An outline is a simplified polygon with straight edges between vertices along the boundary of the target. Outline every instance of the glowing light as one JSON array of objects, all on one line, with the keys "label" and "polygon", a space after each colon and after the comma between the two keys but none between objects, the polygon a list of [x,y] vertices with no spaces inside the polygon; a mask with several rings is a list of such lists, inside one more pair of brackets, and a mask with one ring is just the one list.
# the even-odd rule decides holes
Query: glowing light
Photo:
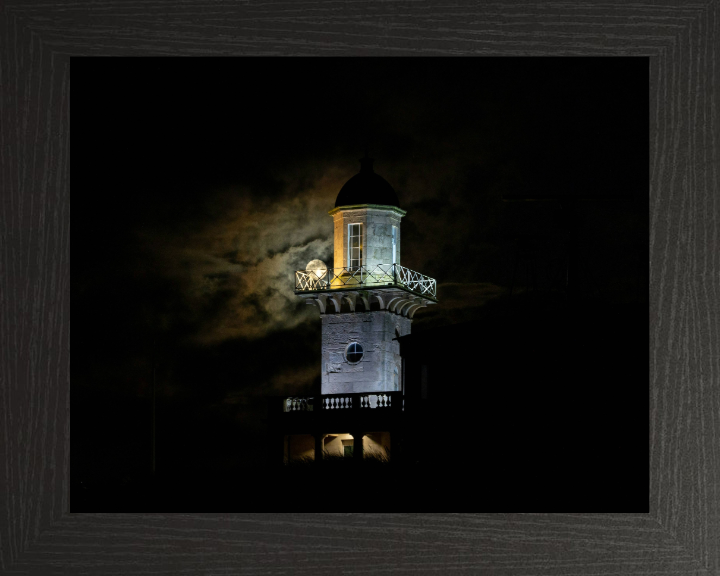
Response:
[{"label": "glowing light", "polygon": [[327,271],[327,267],[325,263],[318,259],[315,259],[307,264],[306,269],[307,272],[312,272],[318,279],[322,279],[326,275]]}]

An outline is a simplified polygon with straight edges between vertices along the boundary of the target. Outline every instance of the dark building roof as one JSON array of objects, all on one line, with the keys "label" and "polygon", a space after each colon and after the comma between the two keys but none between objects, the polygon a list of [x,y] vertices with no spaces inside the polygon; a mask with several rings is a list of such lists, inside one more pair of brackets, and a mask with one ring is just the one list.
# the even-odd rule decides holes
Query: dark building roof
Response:
[{"label": "dark building roof", "polygon": [[399,201],[396,193],[390,184],[383,178],[374,172],[372,167],[373,159],[366,157],[360,160],[361,168],[360,172],[348,180],[341,189],[336,200],[335,207],[366,204],[373,204],[399,207]]}]

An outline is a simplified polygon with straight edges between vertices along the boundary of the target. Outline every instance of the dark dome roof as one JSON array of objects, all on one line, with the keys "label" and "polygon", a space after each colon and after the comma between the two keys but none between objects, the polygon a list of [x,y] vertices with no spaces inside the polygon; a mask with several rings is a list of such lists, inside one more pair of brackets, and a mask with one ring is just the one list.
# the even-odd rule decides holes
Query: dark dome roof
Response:
[{"label": "dark dome roof", "polygon": [[341,189],[336,200],[335,207],[365,204],[385,205],[399,207],[399,201],[396,193],[390,184],[383,178],[374,172],[372,166],[373,158],[361,158],[361,168],[360,172],[348,180]]}]

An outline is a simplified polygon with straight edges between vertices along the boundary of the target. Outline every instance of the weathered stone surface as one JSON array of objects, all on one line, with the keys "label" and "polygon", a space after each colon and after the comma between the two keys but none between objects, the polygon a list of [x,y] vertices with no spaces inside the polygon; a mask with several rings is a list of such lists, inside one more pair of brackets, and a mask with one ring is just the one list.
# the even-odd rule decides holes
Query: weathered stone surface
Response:
[{"label": "weathered stone surface", "polygon": [[[411,320],[386,310],[378,311],[346,313],[322,316],[322,393],[327,394],[378,391],[394,391],[398,385],[402,368],[398,343],[393,339],[410,333]],[[359,363],[350,365],[345,356],[347,345],[352,342],[358,342],[363,348],[365,354]]]},{"label": "weathered stone surface", "polygon": [[[411,319],[388,310],[367,311],[356,291],[349,295],[355,306],[355,312],[338,312],[328,296],[327,314],[322,314],[322,394],[397,390],[402,367],[397,341],[392,339],[410,333]],[[393,227],[396,227],[395,263],[400,264],[400,228],[402,210],[370,207],[361,209],[339,210],[333,214],[335,247],[333,267],[337,269],[348,267],[348,224],[362,224],[363,265],[370,271],[379,265],[391,265],[393,261]],[[360,291],[368,303],[379,304],[378,296],[383,302],[384,308],[393,297],[408,298],[404,291]],[[352,342],[357,342],[363,347],[364,355],[360,362],[351,365],[346,358],[346,348]],[[338,302],[344,297],[338,293],[336,298]]]},{"label": "weathered stone surface", "polygon": [[401,218],[400,214],[389,209],[371,208],[364,209],[342,210],[334,213],[334,268],[343,268],[348,266],[348,224],[363,224],[363,265],[370,269],[380,264],[392,264],[392,226],[397,227],[396,251],[396,263],[400,265],[400,228]]}]

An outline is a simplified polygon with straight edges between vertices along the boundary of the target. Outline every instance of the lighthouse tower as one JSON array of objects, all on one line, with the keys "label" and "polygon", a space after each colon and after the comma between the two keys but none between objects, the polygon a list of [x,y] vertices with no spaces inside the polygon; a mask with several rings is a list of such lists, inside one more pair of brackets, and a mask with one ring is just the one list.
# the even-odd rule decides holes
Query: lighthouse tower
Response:
[{"label": "lighthouse tower", "polygon": [[407,213],[400,208],[397,195],[391,185],[373,170],[373,159],[366,157],[361,160],[360,172],[348,180],[339,192],[334,208],[328,212],[334,219],[334,269],[324,268],[320,261],[313,261],[308,269],[296,272],[296,293],[320,309],[322,324],[322,353],[321,378],[322,394],[402,391],[402,366],[397,338],[409,334],[414,313],[420,308],[435,302],[435,280],[401,266],[401,219]]},{"label": "lighthouse tower", "polygon": [[365,450],[388,454],[392,444],[402,437],[404,408],[403,367],[398,338],[410,333],[413,316],[417,310],[436,302],[436,281],[401,265],[401,220],[406,213],[400,207],[397,195],[391,185],[373,170],[373,160],[367,156],[361,160],[361,171],[346,182],[339,192],[334,208],[329,211],[334,221],[334,267],[315,259],[295,274],[295,293],[319,309],[322,325],[321,392],[320,397],[292,397],[283,399],[282,410],[284,418],[277,420],[277,430],[283,434],[285,458],[310,457],[321,460],[324,454],[353,455],[355,459],[362,458]]}]

